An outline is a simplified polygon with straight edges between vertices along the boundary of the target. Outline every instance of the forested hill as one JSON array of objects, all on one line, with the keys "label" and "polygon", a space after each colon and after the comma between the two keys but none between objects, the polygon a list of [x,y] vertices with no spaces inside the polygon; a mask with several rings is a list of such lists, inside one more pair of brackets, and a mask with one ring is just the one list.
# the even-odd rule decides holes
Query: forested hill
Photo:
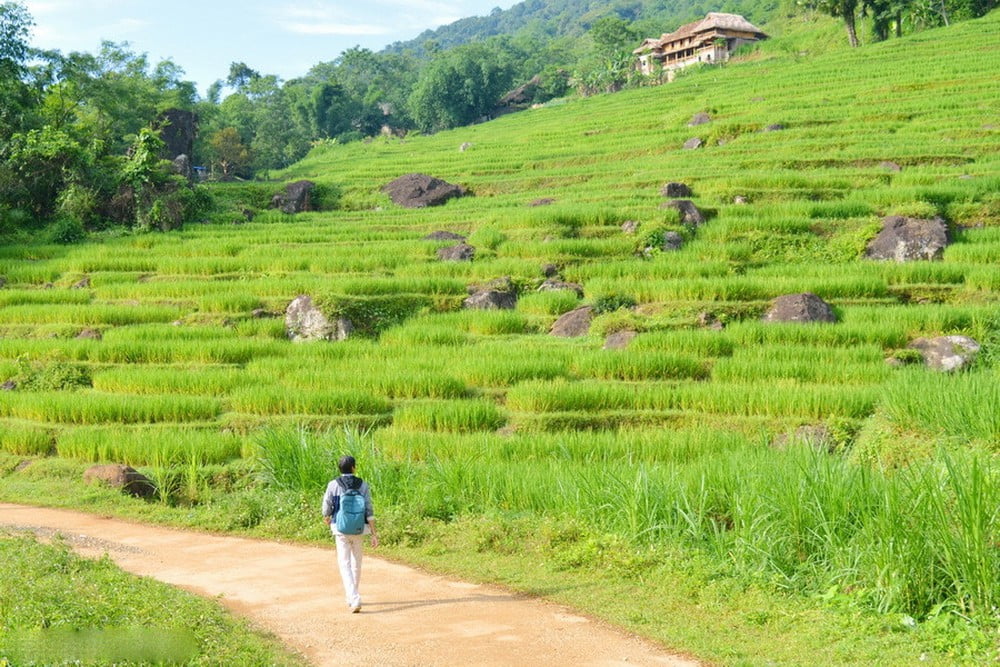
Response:
[{"label": "forested hill", "polygon": [[544,41],[566,37],[575,37],[585,34],[597,19],[614,16],[630,22],[643,34],[658,35],[682,23],[702,17],[709,11],[723,11],[743,14],[752,22],[766,22],[780,6],[780,0],[619,0],[610,3],[597,0],[525,0],[506,10],[496,8],[488,16],[468,17],[439,28],[425,31],[412,40],[397,42],[383,50],[388,53],[402,53],[408,51],[424,55],[429,42],[436,49],[446,49],[500,35],[515,36],[537,41]]}]

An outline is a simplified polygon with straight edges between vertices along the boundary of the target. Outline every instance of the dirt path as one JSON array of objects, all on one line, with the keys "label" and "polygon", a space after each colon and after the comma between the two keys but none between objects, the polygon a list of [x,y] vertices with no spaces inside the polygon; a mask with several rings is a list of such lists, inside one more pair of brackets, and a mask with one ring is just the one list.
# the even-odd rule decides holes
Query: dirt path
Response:
[{"label": "dirt path", "polygon": [[71,512],[0,503],[0,529],[29,530],[46,537],[61,532],[83,556],[100,556],[105,553],[122,568],[138,575],[148,576],[204,596],[218,597],[225,606],[273,633],[317,665],[351,664],[380,665],[653,665],[690,666],[698,663],[665,652],[654,644],[633,637],[551,603],[512,594],[493,587],[471,584],[436,576],[374,558],[366,551],[362,584],[364,607],[361,614],[349,614],[345,608],[332,542],[329,548],[299,546],[165,528]]}]

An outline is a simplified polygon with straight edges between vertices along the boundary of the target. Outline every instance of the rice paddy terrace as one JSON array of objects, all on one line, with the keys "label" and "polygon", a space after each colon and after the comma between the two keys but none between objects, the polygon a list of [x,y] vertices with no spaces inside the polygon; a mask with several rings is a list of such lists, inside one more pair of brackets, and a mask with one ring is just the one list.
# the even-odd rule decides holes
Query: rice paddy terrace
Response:
[{"label": "rice paddy terrace", "polygon": [[[561,103],[438,135],[318,148],[282,177],[314,179],[331,210],[288,216],[270,210],[238,226],[236,210],[179,232],[107,238],[75,246],[21,245],[0,248],[0,376],[34,376],[34,385],[0,393],[0,447],[12,453],[127,463],[156,473],[253,457],[269,429],[371,427],[376,448],[364,454],[382,504],[404,504],[436,518],[497,511],[586,517],[600,511],[610,479],[633,503],[602,528],[639,543],[668,542],[718,555],[748,576],[802,592],[849,590],[874,610],[925,614],[942,601],[975,615],[998,603],[997,514],[982,507],[965,532],[951,511],[971,487],[996,506],[995,456],[1000,436],[1000,53],[1000,13],[987,18],[868,47],[807,58],[771,47],[747,62],[691,73],[668,85]],[[283,310],[299,294],[374,312],[372,330],[343,342],[295,344],[286,339]],[[864,259],[865,247],[887,215],[946,219],[951,241],[941,260],[900,263]],[[886,364],[887,357],[910,361],[906,348],[916,337],[969,335],[984,345],[972,371],[938,374],[918,363]],[[432,209],[408,210],[393,205],[380,187],[407,172],[424,172],[464,186],[474,194]],[[760,318],[776,296],[810,291],[834,306],[836,324],[764,323]],[[469,287],[507,275],[522,289],[513,310],[463,310]],[[697,227],[683,224],[659,191],[668,180],[687,183],[708,221]],[[548,334],[558,316],[587,303],[599,307],[588,334],[570,339]],[[461,233],[476,250],[472,262],[439,261],[432,231]],[[584,290],[536,291],[547,263]],[[81,389],[57,389],[45,380],[77,371],[90,378]],[[219,186],[220,197],[244,204],[255,186]],[[608,333],[639,332],[624,350],[602,349]],[[679,251],[656,250],[668,231],[684,239]],[[793,443],[820,440],[822,455]],[[709,124],[688,126],[697,112],[708,112]],[[913,463],[893,476],[871,471]],[[696,151],[681,148],[693,136],[704,142]],[[530,461],[530,478],[516,471]]]}]

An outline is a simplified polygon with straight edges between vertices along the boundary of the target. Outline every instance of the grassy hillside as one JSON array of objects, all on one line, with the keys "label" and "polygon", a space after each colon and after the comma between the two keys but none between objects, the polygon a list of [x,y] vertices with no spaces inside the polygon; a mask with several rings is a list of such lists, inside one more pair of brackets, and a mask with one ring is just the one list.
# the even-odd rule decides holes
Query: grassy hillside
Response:
[{"label": "grassy hillside", "polygon": [[[996,655],[1000,521],[996,457],[1000,433],[1000,315],[1000,98],[996,91],[1000,14],[866,48],[804,57],[800,35],[723,68],[689,72],[670,85],[558,104],[435,136],[318,147],[283,177],[315,179],[330,210],[293,217],[266,211],[247,224],[229,224],[263,186],[232,186],[219,192],[233,207],[213,223],[170,234],[128,236],[77,246],[17,246],[1,248],[0,376],[18,378],[18,390],[0,393],[0,446],[9,452],[0,497],[45,497],[57,503],[107,502],[107,496],[80,492],[66,461],[115,460],[139,466],[156,480],[178,519],[322,539],[313,514],[332,450],[361,449],[362,473],[376,487],[388,544],[396,555],[551,595],[708,659],[726,663],[889,662],[980,660]],[[884,215],[943,216],[954,240],[941,261],[896,264],[861,258]],[[362,315],[376,335],[334,344],[287,343],[278,313],[302,292]],[[968,334],[984,345],[974,369],[946,377],[912,363],[892,368],[884,359],[911,360],[907,345],[918,336]],[[465,185],[473,194],[439,208],[405,211],[380,192],[382,184],[413,170]],[[765,324],[759,319],[774,297],[810,291],[834,305],[835,325]],[[508,275],[524,289],[513,311],[463,311],[467,286]],[[687,182],[708,223],[693,229],[661,206],[667,181]],[[584,303],[605,307],[582,338],[548,336],[556,317]],[[439,262],[440,243],[421,240],[436,229],[466,234],[477,251],[473,262]],[[547,263],[585,291],[535,292]],[[602,350],[605,335],[626,329],[640,333],[626,350]],[[684,237],[682,250],[644,252],[668,231]],[[14,472],[17,459],[53,453],[60,457]],[[688,127],[696,112],[709,112],[711,123]],[[692,136],[705,142],[698,150],[681,149]],[[137,500],[124,511],[156,513]]]}]

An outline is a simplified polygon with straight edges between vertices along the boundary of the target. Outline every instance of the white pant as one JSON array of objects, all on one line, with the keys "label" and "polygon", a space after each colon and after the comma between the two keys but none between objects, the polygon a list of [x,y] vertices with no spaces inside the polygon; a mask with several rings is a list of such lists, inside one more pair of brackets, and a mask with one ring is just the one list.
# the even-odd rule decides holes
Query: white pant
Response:
[{"label": "white pant", "polygon": [[359,589],[361,571],[363,535],[347,535],[335,533],[335,538],[339,569],[345,592],[347,606],[356,607],[361,605],[361,600]]}]

